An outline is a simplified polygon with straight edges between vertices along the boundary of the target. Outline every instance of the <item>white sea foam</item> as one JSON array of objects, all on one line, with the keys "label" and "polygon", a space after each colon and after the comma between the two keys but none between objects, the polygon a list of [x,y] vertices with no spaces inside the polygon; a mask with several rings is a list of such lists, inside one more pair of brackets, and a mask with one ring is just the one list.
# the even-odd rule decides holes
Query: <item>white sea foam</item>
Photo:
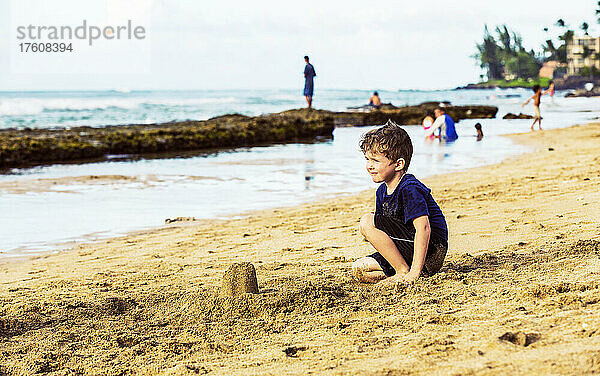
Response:
[{"label": "white sea foam", "polygon": [[32,98],[11,98],[0,100],[0,115],[32,115],[40,113],[46,110],[56,110],[75,111],[90,110],[105,109],[110,107],[114,107],[126,109],[133,109],[139,106],[142,101],[141,99],[99,98],[90,99],[78,98],[60,98],[54,99]]},{"label": "white sea foam", "polygon": [[97,110],[112,108],[119,108],[129,110],[134,110],[145,104],[152,105],[162,105],[171,107],[182,106],[189,106],[226,103],[234,103],[240,100],[237,97],[228,97],[200,98],[145,98],[139,97],[121,98],[117,97],[99,98],[35,98],[19,97],[0,99],[0,116],[34,115],[47,111],[74,111]]},{"label": "white sea foam", "polygon": [[240,101],[240,99],[232,96],[228,97],[220,97],[198,98],[171,98],[149,99],[145,100],[144,103],[155,105],[178,106],[186,106],[201,105],[210,104],[231,103],[235,103]]}]

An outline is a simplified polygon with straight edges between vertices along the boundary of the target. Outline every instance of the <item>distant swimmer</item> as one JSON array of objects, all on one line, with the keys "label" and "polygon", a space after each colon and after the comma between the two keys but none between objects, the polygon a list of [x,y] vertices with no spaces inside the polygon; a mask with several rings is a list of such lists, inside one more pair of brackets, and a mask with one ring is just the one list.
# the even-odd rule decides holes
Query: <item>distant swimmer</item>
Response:
[{"label": "distant swimmer", "polygon": [[550,97],[553,103],[554,103],[555,85],[553,80],[549,80],[549,85],[547,90],[542,93],[545,94],[549,94]]},{"label": "distant swimmer", "polygon": [[314,84],[313,80],[316,75],[315,69],[312,64],[310,64],[308,55],[303,57],[306,63],[304,71],[305,82],[304,91],[304,95],[309,109],[313,108],[312,107],[312,103],[313,91]]},{"label": "distant swimmer", "polygon": [[481,123],[476,123],[474,127],[475,127],[477,133],[476,138],[477,136],[477,141],[481,141],[483,137],[482,127]]},{"label": "distant swimmer", "polygon": [[375,91],[369,100],[369,106],[370,106],[376,109],[380,109],[382,104],[382,103],[377,91]]}]

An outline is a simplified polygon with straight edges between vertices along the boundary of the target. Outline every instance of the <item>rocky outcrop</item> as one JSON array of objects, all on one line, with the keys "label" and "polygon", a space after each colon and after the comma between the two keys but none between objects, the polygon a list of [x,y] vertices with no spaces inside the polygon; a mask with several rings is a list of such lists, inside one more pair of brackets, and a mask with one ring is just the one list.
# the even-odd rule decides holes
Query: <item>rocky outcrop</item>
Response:
[{"label": "rocky outcrop", "polygon": [[108,155],[177,152],[215,148],[223,148],[255,145],[265,143],[280,143],[303,139],[313,139],[318,136],[331,137],[334,127],[334,117],[329,113],[307,112],[305,109],[299,111],[252,117],[237,114],[221,116],[205,121],[189,121],[142,125],[111,126],[99,128],[79,127],[68,129],[36,129],[16,130],[12,129],[0,131],[0,169],[61,162],[69,162],[87,159],[98,159]]},{"label": "rocky outcrop", "polygon": [[[435,108],[439,106],[440,102],[426,102],[415,106],[397,107],[388,105],[378,110],[372,110],[368,112],[337,112],[333,113],[336,127],[353,126],[361,126],[379,124],[383,124],[389,119],[399,124],[410,125],[420,125],[427,112],[432,112]],[[484,118],[493,118],[497,115],[498,108],[494,106],[484,106],[480,105],[466,106],[454,106],[447,104],[444,107],[447,114],[451,116],[455,121],[459,121],[463,119]]]},{"label": "rocky outcrop", "polygon": [[588,76],[570,76],[565,78],[558,78],[554,80],[556,90],[579,90],[584,88],[586,84],[591,82],[596,86],[600,86],[600,78],[591,78]]},{"label": "rocky outcrop", "polygon": [[508,113],[501,118],[503,119],[532,119],[535,118],[531,115],[520,113],[517,115],[512,113]]},{"label": "rocky outcrop", "polygon": [[568,93],[564,96],[567,97],[595,97],[600,96],[600,86],[596,86],[591,90],[589,91],[585,89],[576,90],[575,92]]}]

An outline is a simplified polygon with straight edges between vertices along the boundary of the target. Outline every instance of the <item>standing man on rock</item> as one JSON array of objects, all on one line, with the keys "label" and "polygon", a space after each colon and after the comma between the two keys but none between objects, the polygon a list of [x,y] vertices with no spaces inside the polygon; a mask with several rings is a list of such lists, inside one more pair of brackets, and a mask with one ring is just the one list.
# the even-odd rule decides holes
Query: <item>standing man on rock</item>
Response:
[{"label": "standing man on rock", "polygon": [[309,57],[304,55],[304,59],[306,63],[304,74],[305,80],[304,93],[309,109],[313,108],[312,107],[313,85],[313,79],[316,75],[313,65],[309,63]]}]

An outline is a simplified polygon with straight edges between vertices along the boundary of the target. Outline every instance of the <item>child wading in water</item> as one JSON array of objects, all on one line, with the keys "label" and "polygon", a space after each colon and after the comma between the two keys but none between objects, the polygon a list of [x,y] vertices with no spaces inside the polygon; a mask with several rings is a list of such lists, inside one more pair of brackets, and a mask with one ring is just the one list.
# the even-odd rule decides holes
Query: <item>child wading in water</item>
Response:
[{"label": "child wading in water", "polygon": [[385,126],[370,131],[363,135],[360,145],[366,159],[366,168],[373,181],[382,184],[377,188],[375,214],[365,214],[360,221],[360,231],[377,251],[371,255],[356,260],[352,266],[353,275],[358,281],[374,283],[384,279],[391,283],[400,282],[411,284],[422,274],[428,276],[435,274],[440,270],[448,248],[448,232],[446,222],[442,212],[431,195],[428,188],[411,174],[407,174],[413,151],[412,143],[406,131],[389,120]]},{"label": "child wading in water", "polygon": [[545,94],[542,91],[540,86],[536,84],[532,88],[534,93],[532,97],[531,97],[522,105],[523,107],[528,104],[532,100],[534,100],[534,120],[531,126],[532,132],[537,121],[538,122],[539,130],[542,130],[541,121],[542,119],[540,111],[541,96]]}]

